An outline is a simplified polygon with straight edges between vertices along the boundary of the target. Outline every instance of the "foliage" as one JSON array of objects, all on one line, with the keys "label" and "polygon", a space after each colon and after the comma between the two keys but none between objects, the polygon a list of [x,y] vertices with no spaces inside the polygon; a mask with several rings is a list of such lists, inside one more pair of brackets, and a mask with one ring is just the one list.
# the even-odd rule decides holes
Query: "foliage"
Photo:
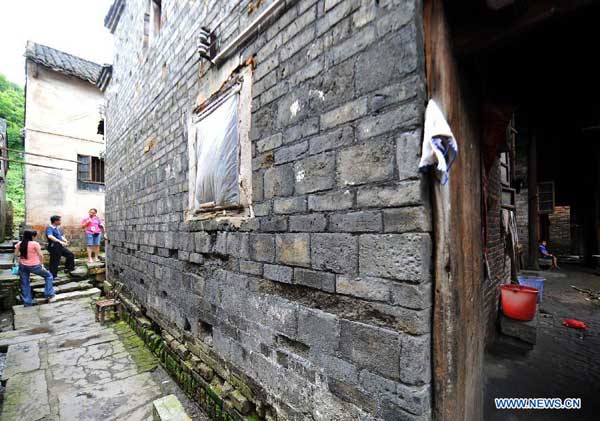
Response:
[{"label": "foliage", "polygon": [[[8,148],[14,149],[23,150],[23,144],[20,133],[24,123],[24,91],[20,86],[7,80],[1,73],[0,75],[0,118],[7,120],[7,128]],[[15,225],[16,223],[17,227],[24,219],[24,174],[23,165],[12,162],[9,166],[9,170],[7,174],[7,199],[13,203]],[[9,152],[9,159],[21,160],[21,154],[17,152]]]}]

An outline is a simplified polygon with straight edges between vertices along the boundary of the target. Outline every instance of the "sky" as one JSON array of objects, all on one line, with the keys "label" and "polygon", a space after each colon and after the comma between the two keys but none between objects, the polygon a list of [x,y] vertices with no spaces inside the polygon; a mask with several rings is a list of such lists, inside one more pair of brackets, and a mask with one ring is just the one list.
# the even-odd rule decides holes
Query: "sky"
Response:
[{"label": "sky", "polygon": [[112,62],[112,35],[102,24],[113,0],[1,0],[0,17],[0,72],[11,81],[24,87],[24,53],[27,40],[37,42],[101,64]]}]

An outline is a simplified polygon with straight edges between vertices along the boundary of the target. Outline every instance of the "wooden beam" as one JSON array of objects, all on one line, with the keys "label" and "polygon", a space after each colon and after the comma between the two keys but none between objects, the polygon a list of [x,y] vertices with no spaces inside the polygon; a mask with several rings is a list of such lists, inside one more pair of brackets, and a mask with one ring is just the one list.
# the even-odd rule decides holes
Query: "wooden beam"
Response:
[{"label": "wooden beam", "polygon": [[535,270],[539,270],[538,255],[539,227],[538,202],[537,169],[537,139],[534,133],[529,140],[528,163],[528,213],[529,257],[528,261],[529,267]]},{"label": "wooden beam", "polygon": [[488,19],[483,18],[471,25],[458,23],[454,37],[456,50],[459,55],[470,55],[496,48],[530,31],[540,25],[569,15],[593,4],[594,0],[542,0],[533,2],[523,2],[519,3],[519,9],[525,8],[520,14],[512,19],[507,18],[507,13],[490,13]]}]

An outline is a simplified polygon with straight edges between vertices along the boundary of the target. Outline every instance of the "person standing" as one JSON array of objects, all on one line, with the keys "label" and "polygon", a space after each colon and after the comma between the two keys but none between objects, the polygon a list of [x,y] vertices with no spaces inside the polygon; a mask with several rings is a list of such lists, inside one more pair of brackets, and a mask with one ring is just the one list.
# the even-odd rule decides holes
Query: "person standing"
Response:
[{"label": "person standing", "polygon": [[51,298],[55,296],[55,291],[53,287],[53,275],[43,267],[43,256],[40,244],[35,239],[38,233],[33,230],[25,230],[23,234],[23,240],[17,243],[15,249],[15,254],[19,259],[19,272],[21,283],[21,293],[24,306],[30,306],[35,305],[30,282],[30,275],[33,273],[38,275],[45,279],[45,283],[44,294],[47,299]]},{"label": "person standing", "polygon": [[[86,233],[88,263],[97,262],[99,261],[101,235],[104,231],[104,226],[102,220],[97,215],[97,211],[95,208],[91,208],[88,213],[88,216],[82,220],[82,227]],[[92,260],[92,253],[94,254],[94,258]]]},{"label": "person standing", "polygon": [[57,277],[60,260],[63,255],[66,258],[65,267],[65,272],[70,272],[75,270],[75,258],[73,253],[67,249],[69,243],[60,230],[61,220],[61,216],[55,215],[50,218],[51,224],[46,230],[46,235],[49,243],[48,248],[50,255],[50,259],[49,270],[55,278]]}]

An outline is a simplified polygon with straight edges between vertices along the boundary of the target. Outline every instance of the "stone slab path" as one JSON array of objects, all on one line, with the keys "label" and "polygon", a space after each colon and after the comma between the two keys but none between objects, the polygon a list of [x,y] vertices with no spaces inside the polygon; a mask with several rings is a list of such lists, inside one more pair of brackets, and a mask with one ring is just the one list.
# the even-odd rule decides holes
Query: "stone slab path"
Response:
[{"label": "stone slab path", "polygon": [[[488,350],[484,359],[485,381],[484,420],[489,421],[533,421],[600,420],[600,406],[600,302],[591,299],[570,286],[600,292],[600,276],[582,268],[566,266],[559,272],[542,271],[538,274],[546,279],[540,311],[537,335],[537,342],[534,346],[500,335]],[[583,407],[579,410],[495,410],[494,397],[540,397],[581,398]],[[583,331],[562,326],[563,321],[572,317],[587,323],[589,330]]]},{"label": "stone slab path", "polygon": [[156,399],[175,392],[193,419],[204,419],[198,408],[186,398],[158,364],[157,360],[130,328],[123,322],[103,326],[95,322],[92,302],[89,298],[60,302],[27,308],[15,307],[15,325],[19,330],[0,333],[0,346],[8,346],[5,369],[1,379],[7,383],[0,419],[4,421],[66,420],[152,420],[152,402]]}]

